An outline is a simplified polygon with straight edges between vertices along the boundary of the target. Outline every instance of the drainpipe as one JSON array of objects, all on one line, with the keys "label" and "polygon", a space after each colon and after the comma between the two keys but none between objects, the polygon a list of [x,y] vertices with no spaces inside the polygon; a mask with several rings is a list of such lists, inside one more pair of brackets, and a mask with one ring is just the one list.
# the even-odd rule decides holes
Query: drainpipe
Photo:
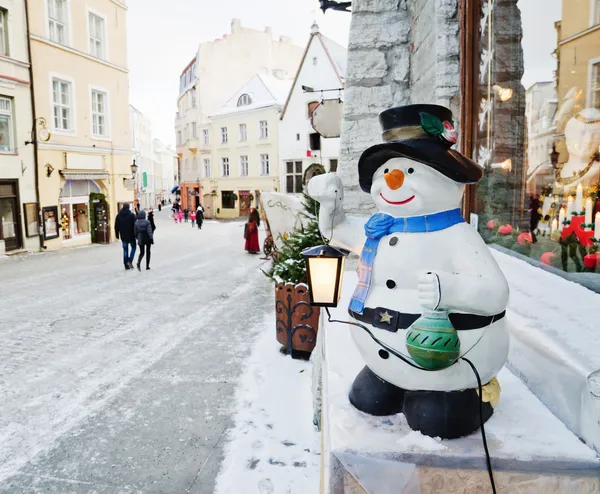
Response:
[{"label": "drainpipe", "polygon": [[[24,0],[24,4],[26,23],[26,28],[27,44],[29,63],[30,91],[33,125],[34,131],[37,117],[36,111],[34,92],[33,66],[30,31],[30,26],[28,0]],[[34,153],[35,181],[37,204],[38,202],[38,216],[40,251],[47,249],[47,247],[44,243],[44,239],[42,231],[43,220],[42,216],[40,198],[39,162],[38,157],[38,152],[37,132],[31,136],[33,141]]]}]

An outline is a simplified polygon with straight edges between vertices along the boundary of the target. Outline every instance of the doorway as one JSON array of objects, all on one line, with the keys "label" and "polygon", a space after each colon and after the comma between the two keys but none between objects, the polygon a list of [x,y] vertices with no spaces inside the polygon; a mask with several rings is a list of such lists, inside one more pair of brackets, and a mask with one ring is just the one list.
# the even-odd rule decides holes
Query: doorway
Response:
[{"label": "doorway", "polygon": [[9,251],[18,250],[21,246],[20,218],[18,205],[17,186],[16,182],[0,182],[0,240],[4,240],[5,246],[5,251]]},{"label": "doorway", "polygon": [[110,237],[109,214],[108,206],[106,201],[99,199],[93,199],[93,207],[95,230],[95,234],[93,237],[93,243],[99,243],[106,244],[110,243]]},{"label": "doorway", "polygon": [[202,203],[204,210],[204,214],[205,218],[213,218],[215,217],[213,204],[213,197],[215,197],[211,194],[204,194]]},{"label": "doorway", "polygon": [[249,191],[243,190],[239,190],[239,212],[240,216],[244,217],[249,215],[250,210],[252,206],[252,200],[251,202],[252,197]]}]

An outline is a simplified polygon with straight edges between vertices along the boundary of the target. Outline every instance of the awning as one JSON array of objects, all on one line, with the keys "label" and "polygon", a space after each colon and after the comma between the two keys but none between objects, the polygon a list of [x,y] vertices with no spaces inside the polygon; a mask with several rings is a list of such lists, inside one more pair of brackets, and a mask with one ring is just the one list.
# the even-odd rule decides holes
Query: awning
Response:
[{"label": "awning", "polygon": [[105,180],[109,179],[109,173],[104,170],[93,171],[85,170],[62,170],[61,174],[65,179],[72,180]]}]

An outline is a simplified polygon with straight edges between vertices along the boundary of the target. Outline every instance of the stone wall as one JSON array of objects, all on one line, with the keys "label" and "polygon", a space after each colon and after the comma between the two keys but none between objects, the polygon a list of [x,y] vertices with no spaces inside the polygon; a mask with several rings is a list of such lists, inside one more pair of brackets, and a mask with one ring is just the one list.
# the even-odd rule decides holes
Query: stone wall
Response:
[{"label": "stone wall", "polygon": [[338,173],[344,182],[345,190],[345,208],[349,213],[369,215],[373,210],[373,204],[368,195],[361,191],[358,185],[357,163],[361,153],[368,147],[381,141],[381,132],[377,116],[382,110],[394,106],[413,103],[439,103],[450,107],[457,116],[459,108],[459,65],[458,0],[354,0],[349,42],[344,115],[340,154],[341,164]]}]

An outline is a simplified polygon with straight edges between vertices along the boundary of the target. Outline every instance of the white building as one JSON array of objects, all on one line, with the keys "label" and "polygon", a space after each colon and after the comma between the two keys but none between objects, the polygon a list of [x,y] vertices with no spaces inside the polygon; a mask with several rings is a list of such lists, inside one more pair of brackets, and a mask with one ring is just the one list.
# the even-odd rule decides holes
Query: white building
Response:
[{"label": "white building", "polygon": [[135,162],[138,167],[136,182],[135,200],[143,208],[148,208],[156,204],[156,198],[154,176],[152,142],[152,125],[149,119],[144,116],[141,112],[130,104],[130,111],[132,135],[132,144]]},{"label": "white building", "polygon": [[175,186],[179,184],[178,167],[178,158],[176,152],[158,139],[153,139],[153,161],[155,173],[155,186],[156,202],[163,200],[168,200],[171,196],[171,192]]},{"label": "white building", "polygon": [[290,193],[302,193],[302,179],[304,171],[313,163],[319,163],[328,171],[335,171],[339,160],[340,138],[321,138],[312,126],[311,119],[312,113],[323,100],[343,100],[344,77],[346,72],[347,50],[332,40],[320,34],[318,25],[314,24],[311,29],[311,35],[280,118],[280,143],[279,148],[281,176],[281,190]]},{"label": "white building", "polygon": [[[27,42],[27,31],[24,1],[0,0],[0,255],[12,251],[17,252],[21,249],[36,251],[40,249],[39,230],[39,208],[36,189],[35,175],[34,146],[24,142],[32,140],[31,132],[33,123]],[[38,140],[43,138],[41,121],[38,126]],[[45,122],[50,128],[51,122]]]}]

